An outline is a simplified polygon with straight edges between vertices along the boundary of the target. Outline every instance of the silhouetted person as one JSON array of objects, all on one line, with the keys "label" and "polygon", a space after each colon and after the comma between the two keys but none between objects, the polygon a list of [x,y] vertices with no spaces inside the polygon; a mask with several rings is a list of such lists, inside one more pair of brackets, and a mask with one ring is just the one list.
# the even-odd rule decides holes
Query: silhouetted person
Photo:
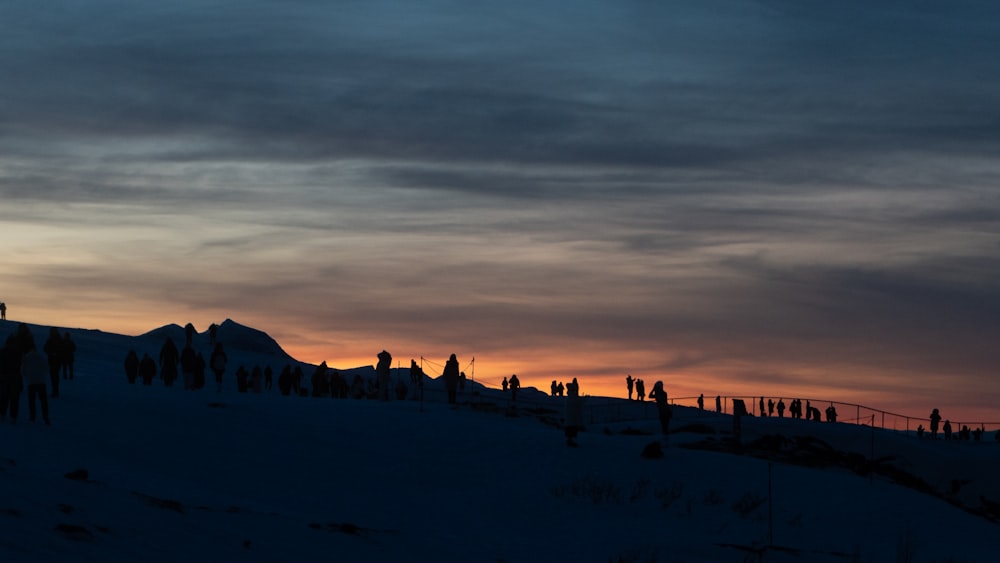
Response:
[{"label": "silhouetted person", "polygon": [[629,373],[626,378],[627,392],[627,399],[632,401],[632,397],[634,385],[634,380]]},{"label": "silhouetted person", "polygon": [[217,392],[221,392],[222,388],[222,378],[227,366],[228,358],[223,348],[222,343],[216,343],[209,360],[209,365],[215,377]]},{"label": "silhouetted person", "polygon": [[557,390],[558,396],[563,396],[565,391],[565,387],[563,383],[559,382],[557,386]]},{"label": "silhouetted person", "polygon": [[315,370],[311,380],[312,390],[312,397],[319,397],[323,396],[327,382],[326,382],[328,367],[324,360]]},{"label": "silhouetted person", "polygon": [[349,391],[349,387],[345,378],[338,370],[333,370],[330,379],[331,397],[335,399],[344,399],[348,397]]},{"label": "silhouetted person", "polygon": [[664,390],[662,381],[657,381],[654,385],[653,389],[650,393],[650,398],[654,400],[657,407],[659,419],[661,426],[661,432],[666,437],[669,433],[669,426],[672,415],[672,410],[668,402],[668,397],[666,391]]},{"label": "silhouetted person", "polygon": [[415,359],[411,359],[410,371],[410,375],[411,383],[416,384],[414,385],[422,386],[423,377],[424,375],[421,367],[417,363]]},{"label": "silhouetted person", "polygon": [[460,392],[464,392],[466,384],[467,378],[467,377],[464,371],[461,371],[459,375],[459,390]]},{"label": "silhouetted person", "polygon": [[557,396],[558,392],[558,386],[556,380],[552,380],[550,387],[550,395],[554,397]]},{"label": "silhouetted person", "polygon": [[292,384],[292,391],[294,395],[299,396],[303,396],[302,382],[304,375],[301,365],[297,365],[293,368],[291,380]]},{"label": "silhouetted person", "polygon": [[703,394],[704,393],[700,394],[697,400],[697,403],[699,410],[704,410],[704,398]]},{"label": "silhouetted person", "polygon": [[456,404],[457,394],[459,374],[459,364],[455,354],[451,354],[444,367],[443,378],[445,383],[447,394],[449,404]]},{"label": "silhouetted person", "polygon": [[766,415],[764,398],[760,396],[759,403],[759,408],[760,416],[764,417]]},{"label": "silhouetted person", "polygon": [[[255,365],[251,372],[249,386],[253,393],[258,394],[262,393],[263,389],[263,371],[259,365]],[[325,373],[321,385],[321,393],[325,393],[326,382]]]},{"label": "silhouetted person", "polygon": [[20,372],[20,361],[19,352],[15,349],[16,345],[15,339],[13,335],[6,340],[4,345],[0,350],[0,420],[5,420],[9,412],[12,424],[15,424],[19,413],[19,400],[23,384]]},{"label": "silhouetted person", "polygon": [[62,372],[63,379],[73,380],[75,375],[74,372],[76,345],[68,331],[64,333],[62,341],[62,352],[61,356]]},{"label": "silhouetted person", "polygon": [[206,372],[207,363],[201,351],[198,351],[196,355],[196,364],[194,378],[193,388],[197,390],[202,388],[205,386]]},{"label": "silhouetted person", "polygon": [[248,381],[249,373],[244,365],[240,365],[236,371],[237,389],[239,393],[246,393],[248,386]]},{"label": "silhouetted person", "polygon": [[279,390],[282,395],[287,396],[291,394],[291,383],[292,375],[290,366],[286,365],[279,374],[278,383]]},{"label": "silhouetted person", "polygon": [[168,337],[161,349],[159,357],[161,372],[161,376],[166,386],[171,387],[177,376],[177,367],[179,360],[179,353],[172,339]]},{"label": "silhouetted person", "polygon": [[567,396],[580,396],[580,391],[579,384],[575,376],[570,383],[566,384],[566,390]]},{"label": "silhouetted person", "polygon": [[826,417],[828,422],[835,423],[837,420],[837,412],[835,407],[832,403],[826,410]]},{"label": "silhouetted person", "polygon": [[20,391],[24,389],[24,384],[21,372],[22,359],[27,352],[36,348],[34,338],[27,324],[23,323],[19,323],[18,327],[14,334],[10,335],[7,340],[5,346],[9,348],[8,365],[8,370],[11,375],[17,379],[18,399],[20,395]]},{"label": "silhouetted person", "polygon": [[197,355],[189,341],[183,349],[180,356],[180,364],[184,390],[194,390],[194,383],[195,373],[197,369]]},{"label": "silhouetted person", "polygon": [[941,416],[938,409],[934,408],[929,418],[930,420],[930,430],[932,439],[936,437],[941,419]]},{"label": "silhouetted person", "polygon": [[644,381],[641,379],[636,379],[635,384],[636,392],[638,401],[644,401],[646,396],[645,385]]},{"label": "silhouetted person", "polygon": [[0,320],[6,320],[6,313],[7,307],[5,303],[4,302],[0,302]]},{"label": "silhouetted person", "polygon": [[715,400],[715,409],[717,413],[721,413],[722,409],[721,396],[719,395],[718,394]]},{"label": "silhouetted person", "polygon": [[779,418],[783,418],[783,417],[785,410],[785,404],[783,400],[784,399],[779,399],[779,401],[777,404],[777,409]]},{"label": "silhouetted person", "polygon": [[943,427],[943,431],[945,439],[950,441],[952,438],[952,429],[951,425],[950,420],[945,420]]},{"label": "silhouetted person", "polygon": [[61,368],[62,350],[62,338],[58,330],[54,327],[51,327],[49,336],[44,345],[43,349],[48,359],[47,363],[51,385],[51,396],[55,398],[59,396],[59,380]]},{"label": "silhouetted person", "polygon": [[124,361],[124,367],[127,379],[130,384],[134,384],[138,376],[139,370],[139,365],[140,361],[138,356],[134,349],[130,349]]},{"label": "silhouetted person", "polygon": [[773,399],[769,399],[767,404],[768,410],[768,417],[772,417],[774,412],[775,406]]},{"label": "silhouetted person", "polygon": [[916,431],[916,436],[917,434],[918,439],[922,439],[924,435],[925,430],[921,423],[919,424]]},{"label": "silhouetted person", "polygon": [[576,437],[583,428],[583,411],[582,407],[584,399],[579,395],[579,385],[575,377],[573,381],[565,386],[567,397],[564,430],[567,446],[577,447]]},{"label": "silhouetted person", "polygon": [[189,322],[184,326],[185,334],[185,339],[186,346],[192,346],[193,338],[196,333],[196,330],[193,324]]},{"label": "silhouetted person", "polygon": [[32,348],[24,356],[21,361],[21,376],[28,391],[29,420],[33,422],[36,417],[36,401],[40,403],[43,421],[47,425],[51,424],[49,416],[49,411],[46,390],[46,378],[50,376],[50,370],[46,360],[36,349]]},{"label": "silhouetted person", "polygon": [[520,388],[520,383],[518,378],[516,374],[513,374],[510,379],[510,385],[511,395],[512,401],[516,401],[517,395]]},{"label": "silhouetted person", "polygon": [[502,381],[502,389],[505,393],[507,391],[509,387],[509,383],[507,377],[505,376]]},{"label": "silhouetted person", "polygon": [[977,428],[972,432],[974,441],[979,442],[981,441],[984,430],[984,429],[980,427],[981,428]]},{"label": "silhouetted person", "polygon": [[157,366],[155,361],[148,353],[144,353],[143,357],[140,361],[139,368],[139,374],[142,379],[144,385],[151,385],[154,378],[155,378],[157,371]]},{"label": "silhouetted person", "polygon": [[380,353],[377,354],[378,362],[376,368],[376,372],[378,384],[378,390],[379,398],[384,401],[390,400],[391,374],[391,365],[392,357],[390,353],[383,349]]},{"label": "silhouetted person", "polygon": [[210,345],[214,347],[217,342],[217,338],[218,324],[212,323],[209,327]]},{"label": "silhouetted person", "polygon": [[365,394],[365,384],[363,378],[359,374],[355,374],[354,378],[352,380],[350,388],[350,393],[352,398],[356,399],[360,399],[364,398]]}]

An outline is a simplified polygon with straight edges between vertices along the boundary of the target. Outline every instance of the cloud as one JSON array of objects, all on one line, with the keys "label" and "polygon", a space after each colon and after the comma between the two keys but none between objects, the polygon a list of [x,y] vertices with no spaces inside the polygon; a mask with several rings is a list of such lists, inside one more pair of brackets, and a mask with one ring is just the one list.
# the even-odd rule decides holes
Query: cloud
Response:
[{"label": "cloud", "polygon": [[492,6],[391,2],[184,2],[151,6],[106,2],[11,6],[0,23],[0,72],[13,87],[0,90],[0,221],[17,227],[5,280],[27,294],[78,309],[88,301],[129,303],[138,315],[167,310],[265,314],[305,340],[421,339],[426,347],[463,339],[471,348],[532,358],[600,351],[604,359],[628,358],[652,369],[729,374],[742,381],[788,383],[800,376],[822,384],[815,366],[914,373],[926,379],[954,369],[977,381],[995,359],[986,344],[996,336],[997,295],[986,280],[996,279],[998,147],[997,8],[985,2],[846,4],[763,0],[712,5],[694,2],[510,3]]}]

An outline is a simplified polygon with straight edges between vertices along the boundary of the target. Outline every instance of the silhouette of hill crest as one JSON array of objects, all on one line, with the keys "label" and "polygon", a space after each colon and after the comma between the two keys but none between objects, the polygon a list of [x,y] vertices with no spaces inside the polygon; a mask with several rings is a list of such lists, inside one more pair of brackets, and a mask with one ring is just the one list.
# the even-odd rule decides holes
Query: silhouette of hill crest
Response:
[{"label": "silhouette of hill crest", "polygon": [[[217,341],[222,342],[226,350],[249,352],[256,354],[269,355],[288,361],[297,361],[285,351],[281,347],[274,339],[264,332],[241,324],[227,318],[218,326],[217,335]],[[183,327],[175,323],[171,323],[144,333],[140,338],[150,338],[158,340],[164,340],[169,337],[179,346],[183,345],[185,338],[185,332]],[[207,329],[197,335],[198,340],[207,342],[209,338]]]}]

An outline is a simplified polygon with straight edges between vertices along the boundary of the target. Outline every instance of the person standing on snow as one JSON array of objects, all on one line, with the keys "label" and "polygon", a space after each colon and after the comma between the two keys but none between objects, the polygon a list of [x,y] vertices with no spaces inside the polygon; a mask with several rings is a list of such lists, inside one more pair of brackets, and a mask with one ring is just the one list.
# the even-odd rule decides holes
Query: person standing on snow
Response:
[{"label": "person standing on snow", "polygon": [[157,368],[155,360],[147,353],[144,353],[139,365],[139,375],[142,379],[143,385],[152,385],[152,381],[156,376]]},{"label": "person standing on snow", "polygon": [[225,353],[221,342],[217,342],[213,351],[210,357],[210,367],[215,376],[216,382],[217,392],[222,392],[222,376],[225,371],[227,362],[227,357]]},{"label": "person standing on snow", "polygon": [[59,396],[59,381],[63,348],[62,338],[58,330],[54,326],[50,330],[50,334],[44,345],[44,351],[48,358],[49,375],[52,387],[51,395],[54,399]]},{"label": "person standing on snow", "polygon": [[46,425],[51,425],[46,390],[46,379],[49,375],[49,366],[44,356],[35,348],[31,348],[21,361],[21,376],[28,391],[29,420],[33,422],[36,417],[36,400],[40,402],[43,420]]},{"label": "person standing on snow", "polygon": [[672,410],[668,402],[667,392],[664,389],[662,381],[657,381],[649,395],[654,400],[657,407],[662,434],[666,437],[669,433],[669,426],[672,415]]},{"label": "person standing on snow", "polygon": [[19,353],[15,351],[16,346],[14,337],[8,338],[5,344],[0,350],[0,420],[4,420],[9,411],[11,418],[11,423],[15,425],[19,410],[19,400],[22,387],[19,358],[14,357]]},{"label": "person standing on snow", "polygon": [[579,393],[579,384],[574,377],[572,381],[565,386],[567,397],[564,430],[567,446],[574,447],[578,446],[576,439],[579,431],[583,429],[583,414],[582,410],[584,400]]},{"label": "person standing on snow", "polygon": [[124,367],[127,379],[130,384],[134,384],[138,376],[139,370],[139,364],[140,362],[137,354],[134,349],[130,349],[124,361]]},{"label": "person standing on snow", "polygon": [[70,334],[67,330],[63,336],[61,357],[62,379],[74,380],[74,369],[76,345],[72,339]]},{"label": "person standing on snow", "polygon": [[443,375],[444,380],[447,391],[448,404],[456,404],[457,398],[457,392],[459,376],[459,364],[455,354],[451,354],[445,365]]},{"label": "person standing on snow", "polygon": [[384,401],[390,400],[391,368],[392,355],[384,349],[377,355],[378,361],[376,368],[376,373],[377,377],[379,398]]},{"label": "person standing on snow", "polygon": [[942,418],[937,408],[934,408],[929,418],[930,420],[930,429],[932,438],[936,438],[941,418]]},{"label": "person standing on snow", "polygon": [[511,392],[511,400],[516,401],[518,391],[520,388],[520,383],[518,378],[516,374],[512,374],[509,384]]},{"label": "person standing on snow", "polygon": [[196,387],[194,385],[195,373],[197,369],[197,355],[194,349],[190,344],[186,344],[180,355],[180,363],[184,390],[192,390]]}]

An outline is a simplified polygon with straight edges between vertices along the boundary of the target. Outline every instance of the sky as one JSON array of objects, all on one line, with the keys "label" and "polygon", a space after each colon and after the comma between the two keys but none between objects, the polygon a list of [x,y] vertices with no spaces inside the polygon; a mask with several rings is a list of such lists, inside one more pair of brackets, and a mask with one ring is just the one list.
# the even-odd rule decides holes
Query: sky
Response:
[{"label": "sky", "polygon": [[579,377],[585,392],[624,393],[624,374],[667,383],[674,395],[767,394],[854,401],[917,416],[937,407],[995,420],[1000,327],[1000,108],[996,53],[1000,51],[1000,6],[988,1],[817,2],[809,0],[503,2],[116,2],[5,3],[0,10],[0,296],[11,319],[137,335],[167,323],[193,322],[199,330],[228,318],[266,331],[299,360],[345,367],[372,364],[383,348],[404,365],[425,357],[432,372],[452,353],[487,385],[515,372],[526,386]]}]

